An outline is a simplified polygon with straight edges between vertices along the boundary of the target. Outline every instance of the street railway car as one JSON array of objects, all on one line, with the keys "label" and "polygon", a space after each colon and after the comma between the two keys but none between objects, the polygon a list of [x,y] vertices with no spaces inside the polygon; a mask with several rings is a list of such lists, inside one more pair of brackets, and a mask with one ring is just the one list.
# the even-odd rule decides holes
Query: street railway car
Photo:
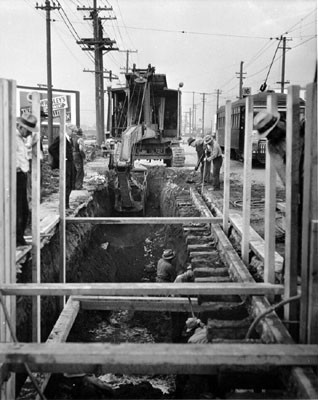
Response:
[{"label": "street railway car", "polygon": [[[246,97],[233,102],[232,101],[231,108],[231,159],[243,160],[244,150],[245,124],[245,119]],[[257,134],[254,130],[252,138],[252,160],[265,165],[266,153],[266,139],[257,139]],[[222,149],[224,150],[225,133],[225,106],[221,106],[217,112],[217,139]],[[254,116],[260,111],[266,109],[267,105],[267,97],[270,92],[268,91],[252,95],[254,102],[254,108],[253,110]],[[277,107],[282,119],[286,119],[286,108],[287,94],[277,93]],[[305,103],[303,99],[300,99],[301,119],[304,115],[305,109]]]}]

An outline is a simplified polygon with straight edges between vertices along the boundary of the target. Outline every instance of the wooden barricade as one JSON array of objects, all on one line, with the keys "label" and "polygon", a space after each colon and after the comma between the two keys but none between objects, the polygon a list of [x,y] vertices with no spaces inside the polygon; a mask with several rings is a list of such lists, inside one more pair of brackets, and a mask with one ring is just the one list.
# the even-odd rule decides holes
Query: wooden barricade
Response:
[{"label": "wooden barricade", "polygon": [[[11,80],[0,79],[0,166],[0,202],[1,206],[0,211],[0,283],[16,283],[16,264],[15,260],[16,256],[15,252],[16,246],[16,140],[16,82]],[[9,343],[13,341],[4,312],[4,306],[8,313],[12,326],[15,331],[16,321],[16,296],[7,297],[3,297],[1,292],[0,321],[0,341]],[[9,379],[1,388],[1,398],[10,399],[15,399],[15,376],[11,375]],[[1,375],[5,373],[5,369],[1,364]]]}]

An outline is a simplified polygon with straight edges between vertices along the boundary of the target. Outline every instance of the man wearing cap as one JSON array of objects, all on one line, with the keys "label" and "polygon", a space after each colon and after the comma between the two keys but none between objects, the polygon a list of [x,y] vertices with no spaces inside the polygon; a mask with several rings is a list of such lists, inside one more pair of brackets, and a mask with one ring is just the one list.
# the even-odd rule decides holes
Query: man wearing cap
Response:
[{"label": "man wearing cap", "polygon": [[77,131],[73,131],[72,141],[73,145],[73,160],[76,172],[75,181],[75,190],[80,190],[83,188],[84,172],[84,161],[86,157],[85,152],[85,146],[83,138],[83,132],[81,128],[77,128],[79,129]]},{"label": "man wearing cap", "polygon": [[157,266],[157,271],[156,282],[174,282],[176,275],[176,269],[173,263],[173,261],[175,258],[175,252],[171,249],[166,249],[165,251],[164,249],[162,256],[159,260]]},{"label": "man wearing cap", "polygon": [[200,165],[201,176],[201,180],[203,180],[204,162],[205,149],[204,146],[204,140],[201,138],[193,139],[195,138],[191,137],[188,140],[188,145],[195,148],[195,149],[197,153],[197,164],[195,168],[196,171],[199,167]]},{"label": "man wearing cap", "polygon": [[[69,209],[69,200],[71,192],[75,187],[75,175],[76,173],[73,161],[73,151],[72,136],[77,130],[77,126],[70,124],[66,124],[65,128],[66,150],[65,148],[66,154],[65,181],[65,207]],[[50,146],[48,150],[53,159],[53,163],[52,168],[59,168],[59,149],[60,137],[58,136]]]},{"label": "man wearing cap", "polygon": [[223,161],[222,151],[220,146],[216,139],[215,135],[212,135],[211,140],[211,148],[212,146],[211,159],[213,164],[212,179],[212,189],[215,190],[219,190],[220,188],[220,171]]},{"label": "man wearing cap", "polygon": [[[22,246],[27,244],[24,238],[24,233],[27,225],[29,210],[27,196],[27,175],[29,168],[28,150],[26,146],[26,138],[36,132],[38,132],[37,122],[37,118],[33,115],[29,113],[24,113],[22,116],[17,118],[16,143],[16,162],[17,180],[16,185],[17,191],[16,196],[17,200],[16,207],[16,240],[17,246]],[[36,133],[32,145],[36,143],[38,138]]]}]

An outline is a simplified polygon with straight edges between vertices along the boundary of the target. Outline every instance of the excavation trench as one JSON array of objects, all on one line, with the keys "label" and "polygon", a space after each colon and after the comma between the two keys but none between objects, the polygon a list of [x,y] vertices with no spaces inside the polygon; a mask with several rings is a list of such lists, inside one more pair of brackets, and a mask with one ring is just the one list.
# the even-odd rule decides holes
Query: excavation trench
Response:
[{"label": "excavation trench", "polygon": [[[176,267],[178,272],[183,270],[186,263],[190,261],[196,271],[195,275],[197,280],[207,279],[217,282],[227,282],[234,278],[220,257],[210,227],[205,224],[193,224],[189,226],[169,224],[163,225],[104,225],[70,224],[67,230],[67,282],[151,282],[155,281],[157,263],[164,248],[172,248],[177,252]],[[238,370],[219,372],[209,378],[197,376],[188,378],[171,376],[127,376],[108,374],[94,378],[93,382],[80,377],[68,377],[57,374],[52,376],[45,395],[50,399],[133,398],[198,398],[202,396],[220,395],[241,387],[261,390],[268,387],[272,389],[281,388],[276,369],[269,370],[265,366],[266,379],[260,379],[260,371],[255,370],[238,374]],[[163,342],[187,342],[189,337],[185,330],[185,320],[192,315],[190,305],[187,313],[154,312],[130,310],[102,311],[81,309],[68,338],[72,342],[109,342],[113,343],[128,342],[148,343]],[[187,171],[156,167],[149,169],[148,180],[149,193],[146,211],[146,216],[157,217],[199,216],[200,212],[191,200],[190,186],[186,184]],[[213,341],[244,342],[245,335],[251,322],[248,312],[248,304],[238,296],[215,297],[199,301],[212,301],[214,305],[210,311],[197,315],[205,323],[211,318]],[[81,209],[79,216],[112,216],[112,202],[114,197],[110,186],[94,194],[92,202],[85,209]],[[43,273],[42,282],[56,281],[58,270],[58,233],[43,250],[43,262],[47,271]],[[42,331],[45,341],[58,316],[57,307],[58,299],[42,298],[43,327]],[[28,335],[25,329],[28,323],[28,299],[20,299],[20,308],[23,312],[18,329],[21,337]],[[256,334],[250,341],[261,341]],[[33,398],[26,395],[22,398]]]}]

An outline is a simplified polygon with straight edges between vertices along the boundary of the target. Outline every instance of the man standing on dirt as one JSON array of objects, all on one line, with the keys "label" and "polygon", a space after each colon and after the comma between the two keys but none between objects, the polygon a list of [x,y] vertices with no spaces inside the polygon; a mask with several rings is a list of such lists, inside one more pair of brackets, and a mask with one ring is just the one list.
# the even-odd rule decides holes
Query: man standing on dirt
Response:
[{"label": "man standing on dirt", "polygon": [[167,249],[163,251],[162,258],[159,259],[157,266],[157,271],[156,282],[174,282],[174,281],[176,277],[176,269],[173,260],[174,260],[176,255],[174,251],[171,249]]},{"label": "man standing on dirt", "polygon": [[201,181],[203,180],[204,162],[205,149],[204,146],[204,139],[202,138],[195,139],[192,137],[191,136],[188,140],[188,145],[195,148],[195,149],[197,153],[197,163],[195,169],[196,172],[200,165],[201,176]]},{"label": "man standing on dirt", "polygon": [[[70,207],[69,200],[71,192],[75,187],[75,176],[76,172],[73,160],[73,151],[72,136],[77,130],[77,126],[70,124],[66,124],[65,131],[66,156],[65,181],[65,206],[67,209]],[[50,146],[48,150],[52,158],[51,169],[59,168],[59,154],[60,138],[58,135]]]},{"label": "man standing on dirt", "polygon": [[78,128],[78,130],[74,132],[72,139],[73,145],[73,160],[76,172],[75,181],[75,190],[80,190],[83,188],[84,172],[84,161],[86,157],[85,152],[85,146],[83,138],[83,132],[81,128]]},{"label": "man standing on dirt", "polygon": [[[24,233],[27,226],[29,210],[27,195],[27,176],[30,166],[26,144],[26,139],[35,132],[39,131],[37,124],[37,118],[33,115],[29,113],[24,113],[22,116],[17,118],[16,141],[16,170],[17,174],[16,181],[17,198],[16,211],[16,242],[17,246],[23,246],[27,244],[24,238]],[[31,145],[33,145],[37,142],[38,138],[36,135]]]},{"label": "man standing on dirt", "polygon": [[213,136],[212,134],[212,139],[211,143],[212,151],[211,157],[213,165],[212,178],[212,189],[215,190],[220,190],[220,171],[222,164],[223,160],[222,151],[220,146],[216,139],[215,133]]}]

